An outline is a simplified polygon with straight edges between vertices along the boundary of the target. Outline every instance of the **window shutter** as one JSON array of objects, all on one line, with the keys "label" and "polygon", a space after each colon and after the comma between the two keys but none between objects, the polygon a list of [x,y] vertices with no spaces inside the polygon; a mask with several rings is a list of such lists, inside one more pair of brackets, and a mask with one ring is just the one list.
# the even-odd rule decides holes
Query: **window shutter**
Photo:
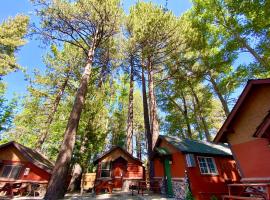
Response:
[{"label": "window shutter", "polygon": [[186,157],[187,167],[196,167],[196,165],[195,158],[193,154],[186,154]]}]

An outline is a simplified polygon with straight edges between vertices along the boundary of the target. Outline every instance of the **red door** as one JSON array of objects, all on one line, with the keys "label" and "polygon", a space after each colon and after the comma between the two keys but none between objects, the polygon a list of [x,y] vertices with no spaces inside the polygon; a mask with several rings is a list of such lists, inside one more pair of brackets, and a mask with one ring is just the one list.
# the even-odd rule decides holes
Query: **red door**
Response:
[{"label": "red door", "polygon": [[127,161],[125,160],[121,157],[120,157],[114,161],[112,166],[113,170],[114,187],[114,188],[121,189],[122,189],[123,183],[123,178],[125,174],[127,166]]}]

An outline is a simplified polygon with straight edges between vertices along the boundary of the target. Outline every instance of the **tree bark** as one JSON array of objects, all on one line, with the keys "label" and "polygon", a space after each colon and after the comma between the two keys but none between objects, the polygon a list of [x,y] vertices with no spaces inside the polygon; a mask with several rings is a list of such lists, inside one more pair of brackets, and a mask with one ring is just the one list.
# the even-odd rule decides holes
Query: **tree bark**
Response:
[{"label": "tree bark", "polygon": [[195,104],[194,99],[192,99],[193,109],[194,118],[196,121],[195,125],[197,126],[195,127],[198,132],[199,139],[202,140],[203,140],[203,132],[201,128],[200,120],[197,114],[196,102]]},{"label": "tree bark", "polygon": [[67,74],[62,85],[61,86],[53,104],[52,112],[49,115],[47,120],[45,124],[46,124],[45,130],[41,135],[36,145],[36,150],[40,152],[42,151],[42,147],[48,136],[49,130],[54,118],[55,113],[56,113],[62,97],[64,93],[64,92],[69,80],[71,69],[71,67]]},{"label": "tree bark", "polygon": [[67,180],[71,158],[75,143],[75,138],[77,131],[80,119],[81,114],[84,104],[91,72],[92,65],[94,53],[94,47],[88,52],[88,59],[82,77],[81,82],[76,94],[72,110],[70,114],[69,118],[65,132],[63,141],[56,161],[48,186],[47,191],[45,195],[45,200],[53,200],[58,199],[63,197],[67,188]]},{"label": "tree bark", "polygon": [[183,103],[184,110],[183,111],[184,116],[187,126],[187,135],[189,139],[192,139],[192,135],[190,121],[188,114],[188,110],[185,97],[183,93],[181,93],[181,96]]},{"label": "tree bark", "polygon": [[167,96],[170,101],[172,102],[175,107],[179,109],[179,110],[183,116],[185,120],[187,128],[187,134],[185,134],[185,138],[186,136],[191,139],[192,138],[192,134],[191,129],[190,120],[188,116],[188,112],[187,108],[186,101],[183,95],[181,93],[181,97],[183,101],[184,109],[179,105],[177,104],[179,103],[175,102],[175,100],[168,96]]},{"label": "tree bark", "polygon": [[189,83],[188,83],[190,87],[192,93],[195,100],[196,105],[198,113],[198,115],[202,123],[204,131],[207,141],[211,141],[211,137],[208,127],[207,123],[203,115],[202,107],[198,97],[191,84]]},{"label": "tree bark", "polygon": [[144,73],[144,69],[142,66],[142,88],[143,104],[144,120],[145,132],[147,140],[147,152],[148,156],[149,170],[149,176],[150,180],[152,180],[154,176],[154,168],[153,163],[151,159],[152,153],[152,136],[150,126],[149,116],[148,105],[147,98],[146,87],[146,83]]},{"label": "tree bark", "polygon": [[148,71],[148,78],[149,98],[150,116],[151,125],[152,143],[152,148],[154,148],[159,135],[159,125],[157,115],[157,106],[155,94],[154,89],[154,78],[153,76],[154,74],[152,66],[151,61],[152,60],[148,59],[148,67],[147,65]]},{"label": "tree bark", "polygon": [[132,139],[133,135],[133,113],[134,95],[134,69],[133,56],[131,56],[130,61],[130,81],[129,98],[128,111],[127,128],[127,138],[126,143],[127,151],[131,154],[133,154],[133,143]]},{"label": "tree bark", "polygon": [[211,74],[209,74],[211,85],[212,83],[213,88],[219,99],[222,105],[225,115],[228,116],[230,112],[228,106],[227,102],[226,101],[221,93],[215,80],[214,79]]},{"label": "tree bark", "polygon": [[141,157],[142,153],[142,146],[141,145],[142,141],[141,134],[142,133],[138,132],[136,134],[136,150],[137,158],[141,160],[142,156]]}]

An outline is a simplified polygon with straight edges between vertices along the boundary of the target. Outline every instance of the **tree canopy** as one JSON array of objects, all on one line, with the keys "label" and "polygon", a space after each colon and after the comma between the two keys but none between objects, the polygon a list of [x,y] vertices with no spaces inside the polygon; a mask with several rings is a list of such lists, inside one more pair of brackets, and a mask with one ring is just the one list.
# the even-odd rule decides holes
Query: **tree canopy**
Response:
[{"label": "tree canopy", "polygon": [[[4,82],[0,82],[0,130],[2,141],[15,140],[39,151],[56,162],[53,175],[45,199],[63,196],[66,190],[64,178],[72,167],[79,163],[83,172],[96,170],[92,162],[98,155],[115,145],[125,148],[133,155],[144,160],[151,172],[153,166],[150,159],[159,134],[167,134],[190,139],[211,141],[228,115],[242,86],[248,79],[269,77],[270,45],[269,13],[270,5],[268,1],[210,0],[193,0],[191,8],[179,16],[159,5],[149,2],[139,1],[125,14],[119,0],[78,0],[74,1],[56,0],[49,1],[33,0],[40,21],[31,28],[31,33],[50,47],[44,58],[45,70],[36,70],[30,75],[27,94],[21,99],[22,109],[15,115],[16,100],[6,102]],[[25,36],[28,31],[28,17],[19,15],[3,22],[0,26],[0,78],[20,68],[16,60],[16,54],[20,47],[26,43]],[[253,58],[248,62],[242,62],[241,57],[247,53]]]}]

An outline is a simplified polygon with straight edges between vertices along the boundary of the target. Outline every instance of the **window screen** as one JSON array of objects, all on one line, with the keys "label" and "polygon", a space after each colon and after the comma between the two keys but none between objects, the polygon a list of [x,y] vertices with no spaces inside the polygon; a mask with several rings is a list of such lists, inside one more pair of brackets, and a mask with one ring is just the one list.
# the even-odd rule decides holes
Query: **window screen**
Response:
[{"label": "window screen", "polygon": [[1,177],[6,178],[10,178],[17,179],[19,177],[22,166],[18,165],[4,165],[1,172]]},{"label": "window screen", "polygon": [[198,157],[199,166],[200,168],[201,174],[218,174],[218,173],[215,163],[214,158],[208,157]]},{"label": "window screen", "polygon": [[101,177],[110,177],[111,175],[111,163],[109,162],[102,162],[101,165]]}]

